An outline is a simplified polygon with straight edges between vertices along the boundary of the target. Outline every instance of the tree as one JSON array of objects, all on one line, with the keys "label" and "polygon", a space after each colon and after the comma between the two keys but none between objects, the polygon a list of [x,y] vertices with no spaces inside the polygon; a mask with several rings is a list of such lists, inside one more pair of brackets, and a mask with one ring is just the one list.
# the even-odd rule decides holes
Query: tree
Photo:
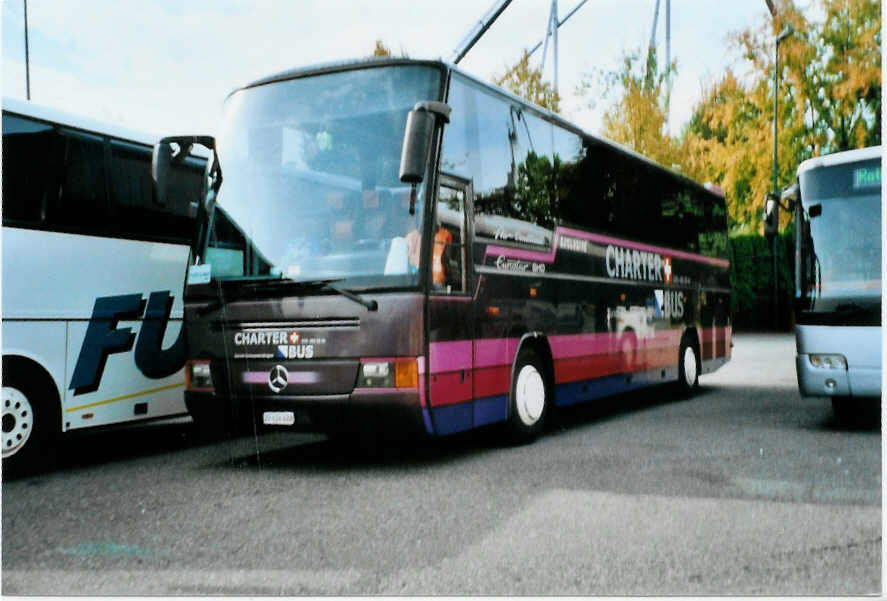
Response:
[{"label": "tree", "polygon": [[[585,73],[577,93],[582,96],[607,99],[618,96],[604,112],[602,135],[626,146],[666,166],[678,166],[678,141],[670,136],[667,130],[668,77],[677,70],[674,62],[663,70],[659,71],[655,49],[650,49],[644,62],[641,58],[642,54],[640,50],[623,55],[621,69],[609,72]],[[596,100],[590,99],[587,104],[594,108]]]},{"label": "tree", "polygon": [[375,42],[374,50],[370,56],[373,57],[389,57],[393,55],[390,50],[379,38]]},{"label": "tree", "polygon": [[[392,57],[394,56],[391,50],[385,45],[381,39],[376,39],[373,51],[369,56],[372,57]],[[408,56],[402,49],[401,53],[401,57],[406,57]]]},{"label": "tree", "polygon": [[528,51],[524,50],[520,59],[502,75],[493,77],[493,82],[497,85],[508,89],[517,95],[533,103],[557,113],[559,109],[560,96],[554,89],[552,85],[543,80],[541,68],[534,68],[529,65],[530,56]]},{"label": "tree", "polygon": [[[624,55],[621,68],[609,73],[586,74],[577,93],[611,102],[604,112],[602,134],[665,165],[675,167],[696,180],[716,183],[726,191],[732,233],[760,232],[763,198],[772,189],[774,40],[787,24],[796,32],[780,44],[777,185],[781,188],[793,182],[798,163],[813,156],[881,143],[881,28],[880,3],[876,0],[815,0],[825,16],[820,22],[811,21],[796,7],[795,0],[768,0],[771,15],[755,27],[733,33],[729,39],[732,53],[751,64],[751,72],[740,77],[729,69],[706,90],[679,138],[671,137],[666,130],[668,75],[675,67],[674,63],[659,71],[654,51],[645,56],[640,50]],[[783,224],[791,218],[783,212]]]},{"label": "tree", "polygon": [[[875,0],[821,0],[825,20],[811,23],[790,0],[781,1],[773,20],[731,36],[733,48],[752,65],[751,75],[740,81],[731,70],[705,92],[682,136],[682,161],[685,171],[697,180],[717,182],[727,194],[734,232],[760,231],[763,196],[772,190],[774,38],[788,24],[796,32],[780,44],[779,123],[777,185],[781,188],[793,182],[798,164],[809,157],[881,143],[881,29],[879,3]],[[783,215],[783,224],[791,218]]]},{"label": "tree", "polygon": [[[725,192],[734,233],[748,233],[747,229],[760,227],[762,200],[771,187],[772,151],[772,127],[768,126],[767,116],[772,120],[772,95],[763,80],[750,86],[741,82],[729,69],[720,81],[707,91],[703,100],[695,109],[690,122],[684,131],[681,142],[681,156],[685,173],[696,180],[716,182]],[[781,139],[788,140],[794,136],[794,132],[787,132],[783,129],[780,133]],[[783,143],[780,156],[788,156],[788,149]]]}]

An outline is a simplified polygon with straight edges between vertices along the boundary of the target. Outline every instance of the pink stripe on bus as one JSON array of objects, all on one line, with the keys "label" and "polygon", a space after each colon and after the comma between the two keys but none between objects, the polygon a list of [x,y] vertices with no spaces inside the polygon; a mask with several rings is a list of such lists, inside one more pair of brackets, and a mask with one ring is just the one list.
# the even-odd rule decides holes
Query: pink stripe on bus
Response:
[{"label": "pink stripe on bus", "polygon": [[[312,384],[319,382],[319,375],[315,372],[309,372],[289,371],[287,377],[288,384]],[[253,372],[242,372],[242,382],[249,384],[267,384],[269,381],[269,371]]]},{"label": "pink stripe on bus", "polygon": [[548,336],[549,343],[554,360],[558,359],[608,353],[617,347],[618,336],[610,333],[593,333],[589,334],[563,335]]},{"label": "pink stripe on bus", "polygon": [[515,248],[488,245],[486,249],[485,256],[499,255],[503,255],[509,258],[516,258],[530,261],[548,263],[553,263],[557,247],[556,242],[552,251],[548,252],[535,251]]},{"label": "pink stripe on bus", "polygon": [[553,263],[559,246],[560,238],[563,235],[595,242],[661,254],[677,258],[728,268],[730,264],[728,260],[651,245],[621,239],[562,227],[556,229],[555,241],[550,251],[537,251],[492,245],[486,247],[485,256],[502,255],[513,258],[545,263]]},{"label": "pink stripe on bus", "polygon": [[429,344],[430,366],[429,372],[433,374],[468,369],[472,369],[472,341],[468,340],[463,341],[433,342]]},{"label": "pink stripe on bus", "polygon": [[482,339],[474,341],[475,356],[474,360],[476,368],[493,367],[502,366],[506,365],[510,367],[517,349],[519,342],[519,338],[499,338],[497,339]]},{"label": "pink stripe on bus", "polygon": [[558,240],[561,235],[567,235],[573,237],[611,245],[616,245],[628,248],[661,254],[693,261],[706,263],[727,268],[730,264],[728,260],[673,249],[615,238],[613,237],[576,230],[568,228],[558,228]]}]

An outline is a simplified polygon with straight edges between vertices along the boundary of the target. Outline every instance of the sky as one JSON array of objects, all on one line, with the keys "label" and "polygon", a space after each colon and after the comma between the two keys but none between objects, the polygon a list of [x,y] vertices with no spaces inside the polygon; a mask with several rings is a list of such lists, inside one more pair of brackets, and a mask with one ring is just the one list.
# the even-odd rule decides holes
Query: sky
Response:
[{"label": "sky", "polygon": [[[413,58],[452,58],[454,48],[495,2],[488,0],[154,0],[27,0],[31,93],[32,102],[158,135],[216,133],[225,98],[233,89],[264,76],[296,67],[367,56],[379,39],[396,54],[406,53]],[[624,53],[648,47],[656,0],[590,0],[560,28],[558,77],[563,116],[592,133],[599,133],[605,102],[592,106],[575,92],[584,75],[594,70],[616,70]],[[729,67],[741,76],[747,68],[729,45],[728,34],[765,22],[769,17],[764,0],[671,0],[671,55],[679,67],[673,86],[669,126],[673,133],[680,131],[705,89]],[[551,0],[515,0],[458,66],[485,80],[501,73],[544,36]],[[2,0],[2,95],[25,98],[23,0]],[[660,57],[665,53],[665,4],[662,0],[656,38]],[[559,14],[562,19],[580,0],[559,0]],[[553,57],[550,49],[545,66],[545,78],[553,80]],[[533,56],[536,65],[542,58],[541,48]]]}]

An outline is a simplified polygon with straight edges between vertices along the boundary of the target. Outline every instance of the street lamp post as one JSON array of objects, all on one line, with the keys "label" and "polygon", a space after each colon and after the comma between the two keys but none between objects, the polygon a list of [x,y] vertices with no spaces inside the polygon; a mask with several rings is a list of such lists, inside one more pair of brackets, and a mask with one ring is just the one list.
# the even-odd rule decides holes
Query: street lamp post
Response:
[{"label": "street lamp post", "polygon": [[25,66],[26,88],[26,99],[30,101],[30,85],[29,62],[29,50],[28,29],[27,0],[23,0],[24,20],[24,31],[25,53]]},{"label": "street lamp post", "polygon": [[[789,25],[776,37],[775,44],[774,89],[773,144],[772,191],[774,197],[779,198],[778,181],[778,108],[779,68],[779,44],[794,32],[793,28]],[[779,323],[778,310],[779,305],[778,288],[778,261],[777,257],[778,249],[778,224],[777,226],[777,234],[772,237],[772,248],[773,298],[772,309],[774,329],[778,328]]]}]

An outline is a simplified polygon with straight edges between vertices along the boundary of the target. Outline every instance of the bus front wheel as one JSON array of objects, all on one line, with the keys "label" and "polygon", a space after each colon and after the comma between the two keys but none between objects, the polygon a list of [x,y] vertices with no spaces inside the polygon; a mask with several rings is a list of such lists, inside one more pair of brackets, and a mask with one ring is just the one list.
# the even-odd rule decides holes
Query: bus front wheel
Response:
[{"label": "bus front wheel", "polygon": [[507,425],[508,437],[514,443],[526,443],[536,439],[542,431],[551,400],[551,395],[543,362],[533,349],[522,349],[518,355],[514,372],[510,398],[509,416]]},{"label": "bus front wheel", "polygon": [[54,444],[59,432],[59,411],[52,411],[54,391],[37,370],[31,369],[26,365],[4,359],[3,368],[2,396],[0,400],[2,407],[2,458],[4,473],[17,475],[33,471],[49,464],[54,454]]}]

